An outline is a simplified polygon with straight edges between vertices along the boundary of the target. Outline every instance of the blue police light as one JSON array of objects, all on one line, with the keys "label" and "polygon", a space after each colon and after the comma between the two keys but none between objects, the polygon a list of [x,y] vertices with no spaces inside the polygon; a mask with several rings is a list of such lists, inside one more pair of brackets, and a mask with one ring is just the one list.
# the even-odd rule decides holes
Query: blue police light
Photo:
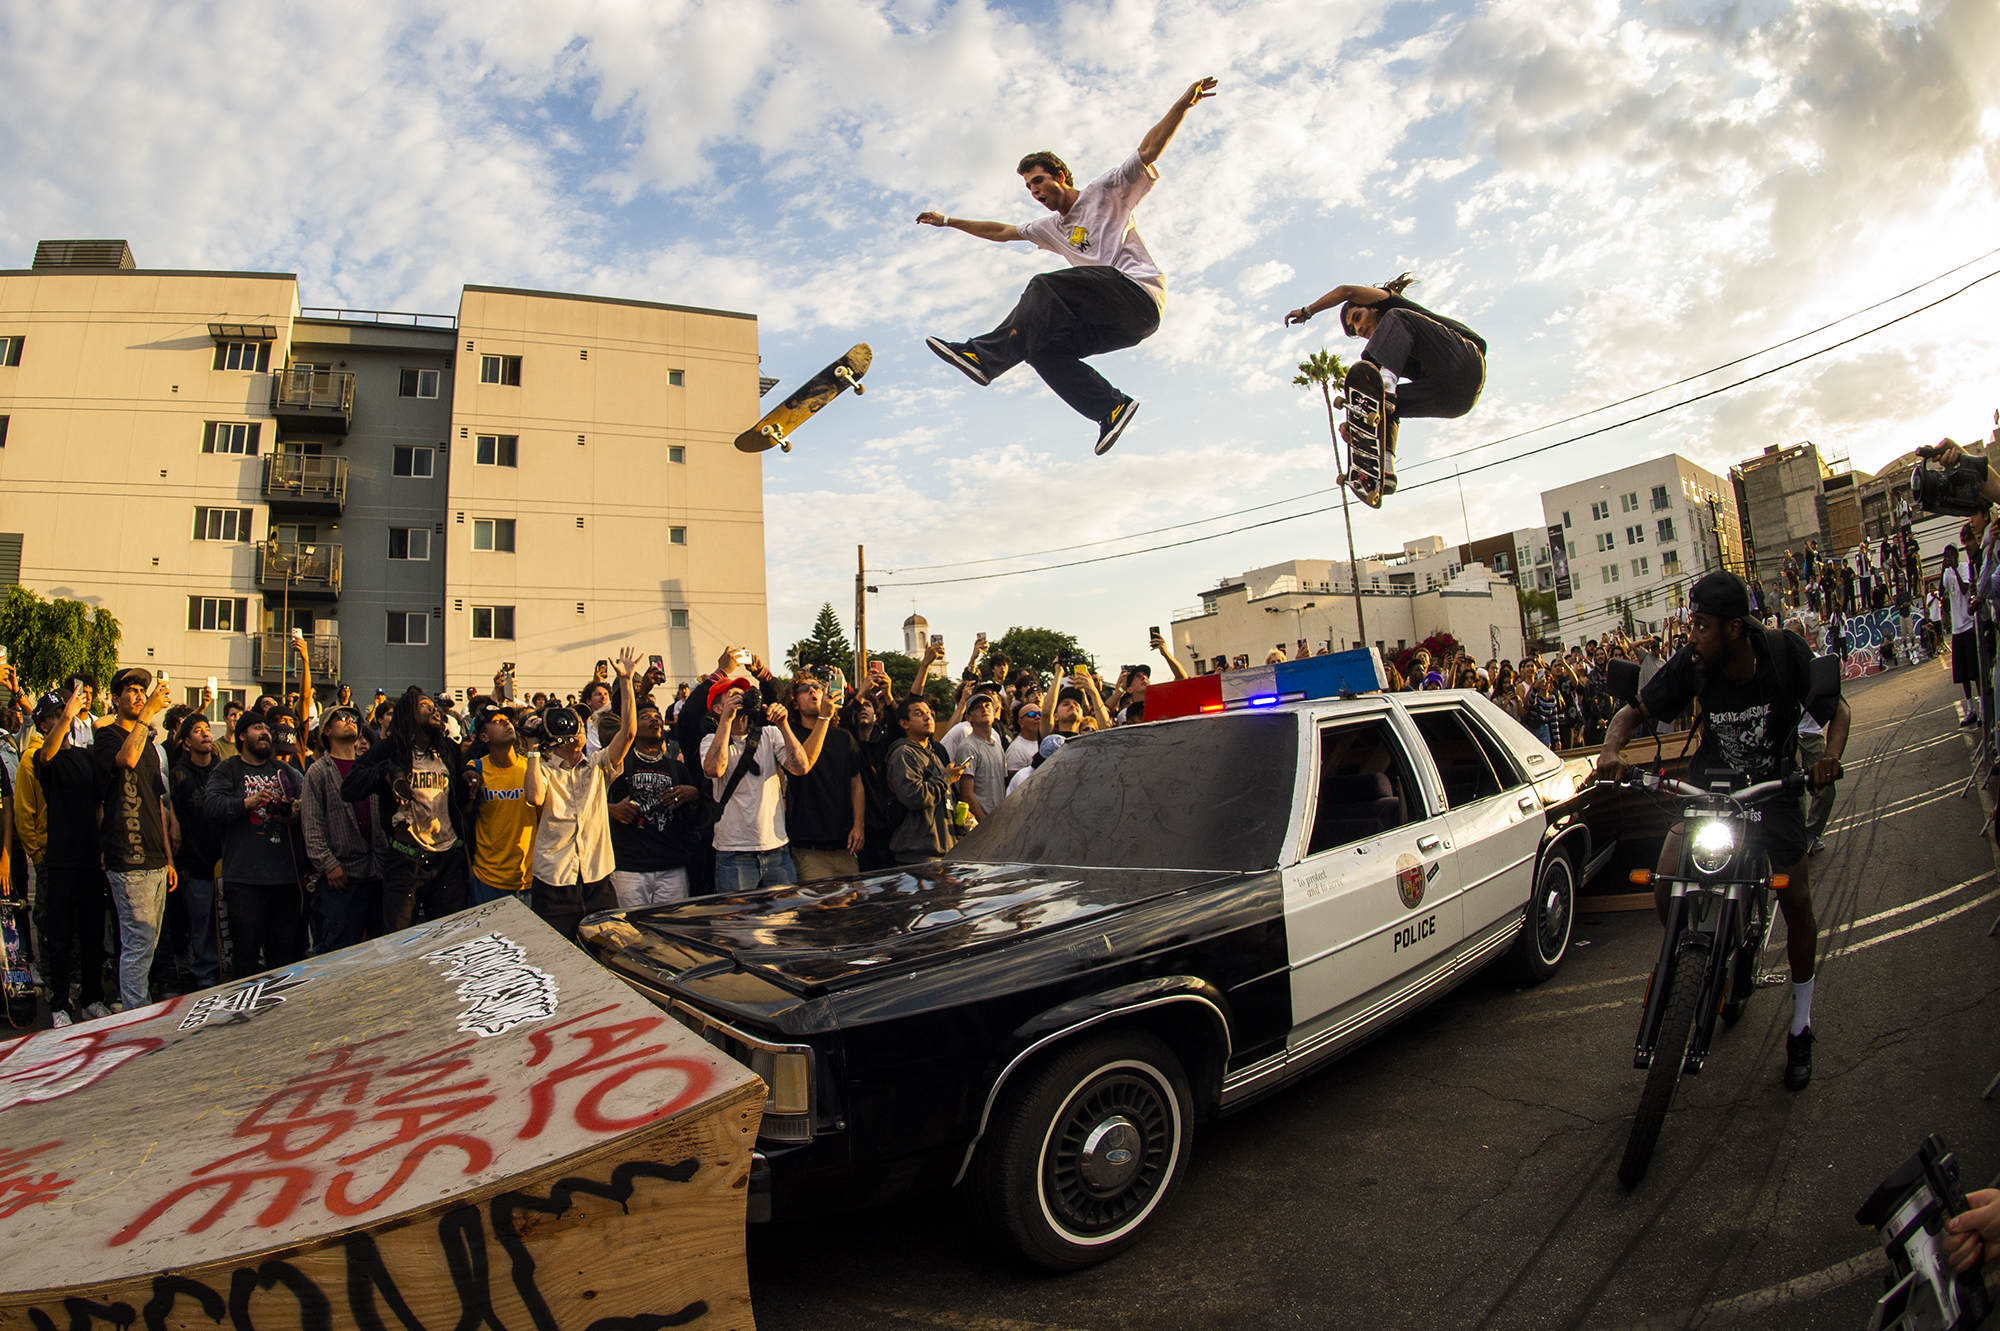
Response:
[{"label": "blue police light", "polygon": [[1249,699],[1247,705],[1251,707],[1269,706],[1277,703],[1281,700],[1277,694]]}]

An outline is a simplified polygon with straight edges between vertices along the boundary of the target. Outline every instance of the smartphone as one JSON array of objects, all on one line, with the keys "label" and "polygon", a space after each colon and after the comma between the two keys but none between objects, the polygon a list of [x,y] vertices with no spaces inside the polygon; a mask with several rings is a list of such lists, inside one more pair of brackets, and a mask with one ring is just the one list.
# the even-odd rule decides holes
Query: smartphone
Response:
[{"label": "smartphone", "polygon": [[664,676],[664,664],[663,657],[657,654],[649,655],[649,668],[651,672],[657,672]]},{"label": "smartphone", "polygon": [[294,627],[291,631],[291,635],[293,639],[302,640],[305,635],[301,629]]},{"label": "smartphone", "polygon": [[511,662],[503,662],[501,668],[504,673],[511,678],[514,674],[516,669],[515,663]]},{"label": "smartphone", "polygon": [[608,659],[598,659],[595,664],[595,672],[601,674],[607,671],[609,667],[609,663]]},{"label": "smartphone", "polygon": [[209,676],[207,683],[208,692],[212,698],[218,695],[218,677],[214,676]]},{"label": "smartphone", "polygon": [[1152,638],[1162,638],[1160,626],[1149,626],[1149,633]]},{"label": "smartphone", "polygon": [[748,667],[753,659],[752,653],[745,649],[736,649],[732,655],[739,666]]},{"label": "smartphone", "polygon": [[163,668],[157,672],[156,679],[157,684],[164,685],[170,683],[170,677],[168,671]]},{"label": "smartphone", "polygon": [[5,664],[8,659],[8,654],[6,646],[0,643],[0,664]]},{"label": "smartphone", "polygon": [[71,692],[75,693],[84,688],[84,682],[81,677],[73,677],[70,681]]},{"label": "smartphone", "polygon": [[988,634],[984,631],[979,631],[976,636],[976,644],[980,646],[986,645],[988,641]]},{"label": "smartphone", "polygon": [[942,634],[933,634],[931,637],[931,647],[942,647],[944,639]]}]

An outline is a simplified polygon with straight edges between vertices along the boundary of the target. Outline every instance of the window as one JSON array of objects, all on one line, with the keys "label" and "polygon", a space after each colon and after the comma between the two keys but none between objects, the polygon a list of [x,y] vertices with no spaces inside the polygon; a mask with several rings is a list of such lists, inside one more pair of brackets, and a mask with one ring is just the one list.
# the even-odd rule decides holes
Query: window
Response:
[{"label": "window", "polygon": [[512,640],[514,636],[514,606],[473,606],[472,611],[472,622],[471,635],[472,639],[491,639]]},{"label": "window", "polygon": [[1662,570],[1664,574],[1676,574],[1680,572],[1681,568],[1679,555],[1677,550],[1669,550],[1662,553]]},{"label": "window", "polygon": [[1591,511],[1592,520],[1603,520],[1608,519],[1610,512],[1610,506],[1608,501],[1592,502]]},{"label": "window", "polygon": [[255,423],[206,422],[201,452],[214,454],[253,455],[258,453],[262,425]]},{"label": "window", "polygon": [[1638,496],[1636,491],[1621,495],[1621,511],[1628,512],[1638,511],[1639,507]]},{"label": "window", "polygon": [[670,369],[668,372],[668,382],[669,386],[679,387],[684,385],[684,372],[679,369]]},{"label": "window", "polygon": [[1412,718],[1423,737],[1442,778],[1448,806],[1457,808],[1501,794],[1502,786],[1485,752],[1455,712],[1446,709],[1414,713]]},{"label": "window", "polygon": [[387,613],[387,643],[391,645],[428,645],[428,616],[421,612],[392,612]]},{"label": "window", "polygon": [[1658,519],[1656,526],[1656,532],[1657,540],[1663,543],[1677,540],[1674,518],[1670,517]]},{"label": "window", "polygon": [[1651,588],[1638,594],[1637,603],[1642,608],[1651,608],[1654,603],[1654,592]]},{"label": "window", "polygon": [[0,415],[0,448],[4,448],[6,441],[10,417],[4,415]]},{"label": "window", "polygon": [[517,466],[518,436],[481,435],[476,439],[475,456],[475,465],[507,467],[512,468]]},{"label": "window", "polygon": [[258,372],[268,372],[271,343],[267,341],[224,341],[216,344],[212,369],[217,370],[236,370]]},{"label": "window", "polygon": [[1620,570],[1617,562],[1610,562],[1602,567],[1603,581],[1608,584],[1620,582]]},{"label": "window", "polygon": [[669,540],[671,544],[686,545],[686,527],[675,526],[669,528]]},{"label": "window", "polygon": [[1572,526],[1570,512],[1566,510],[1561,513],[1561,520],[1563,528],[1567,529]]},{"label": "window", "polygon": [[681,446],[670,446],[668,450],[668,462],[673,463],[685,463],[685,448]]},{"label": "window", "polygon": [[480,379],[482,383],[518,386],[521,381],[521,356],[482,356]]},{"label": "window", "polygon": [[1631,560],[1631,570],[1635,578],[1646,576],[1649,571],[1648,558],[1643,556]]},{"label": "window", "polygon": [[7,366],[11,367],[19,365],[25,338],[19,335],[0,337],[0,366]]},{"label": "window", "polygon": [[1320,734],[1319,791],[1308,855],[1374,838],[1422,816],[1422,803],[1398,743],[1382,721],[1340,728],[1329,728]]},{"label": "window", "polygon": [[1607,532],[1596,533],[1596,548],[1599,553],[1615,548],[1615,538],[1614,534]]},{"label": "window", "polygon": [[688,612],[683,609],[675,609],[670,612],[670,628],[683,629],[688,627]]},{"label": "window", "polygon": [[1577,556],[1577,546],[1575,542],[1567,542],[1567,554],[1569,559],[1574,560]]},{"label": "window", "polygon": [[1644,542],[1645,538],[1643,524],[1626,526],[1625,531],[1627,546]]},{"label": "window", "polygon": [[406,398],[436,399],[439,395],[440,371],[434,369],[402,368],[400,375],[399,396]]},{"label": "window", "polygon": [[189,596],[188,601],[188,631],[241,632],[247,629],[247,598],[211,598]]},{"label": "window", "polygon": [[431,532],[425,528],[412,528],[390,527],[388,533],[389,539],[388,558],[392,560],[428,560]]},{"label": "window", "polygon": [[479,551],[513,552],[515,548],[515,519],[483,519],[475,518],[472,524],[472,550]]},{"label": "window", "polygon": [[396,446],[393,451],[392,474],[397,477],[428,478],[433,475],[433,449],[428,447]]},{"label": "window", "polygon": [[252,538],[252,531],[254,510],[195,507],[192,540],[249,542]]}]

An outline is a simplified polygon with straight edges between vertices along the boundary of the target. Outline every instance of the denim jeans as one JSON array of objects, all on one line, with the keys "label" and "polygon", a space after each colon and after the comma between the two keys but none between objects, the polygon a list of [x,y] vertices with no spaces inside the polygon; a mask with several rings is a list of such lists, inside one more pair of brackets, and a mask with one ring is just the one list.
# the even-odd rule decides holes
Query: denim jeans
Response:
[{"label": "denim jeans", "polygon": [[530,899],[530,890],[508,890],[489,886],[472,874],[468,873],[467,888],[469,904],[475,906],[506,899],[521,900],[525,905]]},{"label": "denim jeans", "polygon": [[796,873],[787,845],[772,850],[756,852],[716,851],[715,883],[717,894],[750,891],[762,886],[790,885],[796,882]]},{"label": "denim jeans", "polygon": [[118,967],[120,1000],[128,1011],[150,1003],[149,977],[165,911],[168,870],[164,868],[106,872],[105,876],[119,923],[120,954]]},{"label": "denim jeans", "polygon": [[631,909],[644,906],[666,904],[687,899],[689,895],[689,877],[685,867],[653,871],[614,871],[610,879],[620,909]]},{"label": "denim jeans", "polygon": [[1025,360],[1063,401],[1090,420],[1102,422],[1126,397],[1080,358],[1134,346],[1158,330],[1161,308],[1140,284],[1110,266],[1084,266],[1040,274],[1030,279],[1016,306],[998,328],[967,343],[991,379]]},{"label": "denim jeans", "polygon": [[187,925],[189,937],[188,971],[198,985],[206,989],[220,983],[216,907],[216,883],[211,879],[194,879],[182,877],[173,895],[178,901]]},{"label": "denim jeans", "polygon": [[336,889],[322,878],[310,896],[316,953],[325,953],[356,945],[377,933],[381,914],[382,880],[348,878],[343,888]]}]

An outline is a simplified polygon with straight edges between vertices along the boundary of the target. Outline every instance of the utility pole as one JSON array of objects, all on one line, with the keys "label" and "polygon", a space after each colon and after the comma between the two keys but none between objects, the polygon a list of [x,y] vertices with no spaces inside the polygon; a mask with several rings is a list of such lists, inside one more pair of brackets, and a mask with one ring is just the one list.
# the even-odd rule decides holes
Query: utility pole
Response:
[{"label": "utility pole", "polygon": [[857,544],[857,571],[855,589],[855,654],[853,678],[854,686],[858,692],[865,687],[866,674],[865,596],[868,589],[865,582],[865,551],[863,545]]}]

